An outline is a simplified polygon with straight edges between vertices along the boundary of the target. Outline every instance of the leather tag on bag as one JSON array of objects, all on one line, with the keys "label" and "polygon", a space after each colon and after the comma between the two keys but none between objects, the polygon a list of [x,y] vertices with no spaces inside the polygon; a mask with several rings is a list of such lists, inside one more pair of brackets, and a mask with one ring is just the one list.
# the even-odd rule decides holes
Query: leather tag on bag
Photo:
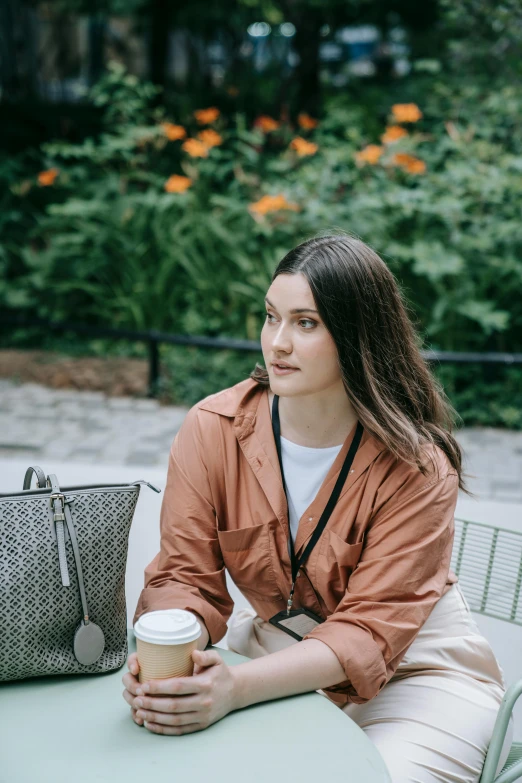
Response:
[{"label": "leather tag on bag", "polygon": [[96,624],[91,621],[87,624],[82,620],[76,630],[73,644],[74,654],[79,663],[86,665],[90,665],[94,663],[99,659],[103,652],[105,647],[105,639],[102,629]]}]

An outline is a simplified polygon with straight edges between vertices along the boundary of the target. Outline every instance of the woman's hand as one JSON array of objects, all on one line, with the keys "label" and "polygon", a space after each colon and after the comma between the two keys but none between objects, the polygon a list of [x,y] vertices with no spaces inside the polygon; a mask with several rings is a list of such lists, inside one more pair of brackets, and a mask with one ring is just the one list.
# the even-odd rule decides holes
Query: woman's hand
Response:
[{"label": "woman's hand", "polygon": [[130,707],[133,720],[139,725],[143,725],[152,732],[160,734],[177,735],[199,731],[215,723],[232,711],[238,708],[237,686],[231,670],[222,660],[217,651],[196,651],[191,654],[194,664],[194,673],[192,677],[174,678],[159,680],[151,680],[143,684],[138,681],[139,666],[136,653],[131,654],[128,659],[129,673],[125,674],[122,680],[125,688],[123,695]]}]

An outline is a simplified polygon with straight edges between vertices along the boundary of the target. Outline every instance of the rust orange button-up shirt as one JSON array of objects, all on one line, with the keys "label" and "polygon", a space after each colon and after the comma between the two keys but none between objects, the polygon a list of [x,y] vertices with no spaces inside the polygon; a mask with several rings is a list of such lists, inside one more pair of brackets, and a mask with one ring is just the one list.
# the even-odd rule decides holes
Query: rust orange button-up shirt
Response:
[{"label": "rust orange button-up shirt", "polygon": [[[297,579],[293,607],[306,607],[326,620],[305,637],[319,639],[334,651],[346,674],[346,681],[326,690],[335,699],[363,703],[375,696],[390,678],[435,604],[457,579],[449,569],[454,532],[454,516],[459,480],[443,452],[435,446],[431,452],[437,469],[427,475],[399,460],[365,430],[349,476],[323,533]],[[167,608],[192,610],[203,618],[214,645],[225,635],[234,604],[226,588],[225,570],[264,621],[285,608],[291,585],[291,567],[288,551],[289,523],[271,420],[267,389],[248,379],[198,403],[189,411],[173,443],[161,513],[161,550],[145,570],[145,586],[139,600],[134,621],[144,612]],[[296,556],[302,553],[329,499],[355,431],[354,427],[336,458],[317,495],[300,520],[295,546]]]}]

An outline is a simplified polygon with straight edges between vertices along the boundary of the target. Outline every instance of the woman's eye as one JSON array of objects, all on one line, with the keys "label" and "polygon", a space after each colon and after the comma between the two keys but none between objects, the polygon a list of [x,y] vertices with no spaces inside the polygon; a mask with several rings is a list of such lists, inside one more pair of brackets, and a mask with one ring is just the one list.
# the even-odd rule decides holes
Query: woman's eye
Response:
[{"label": "woman's eye", "polygon": [[[301,325],[305,325],[303,328],[308,331],[313,329],[317,325],[316,322],[311,319],[299,319],[298,323]],[[269,323],[273,323],[276,317],[272,314],[267,312],[266,315],[266,319]]]}]

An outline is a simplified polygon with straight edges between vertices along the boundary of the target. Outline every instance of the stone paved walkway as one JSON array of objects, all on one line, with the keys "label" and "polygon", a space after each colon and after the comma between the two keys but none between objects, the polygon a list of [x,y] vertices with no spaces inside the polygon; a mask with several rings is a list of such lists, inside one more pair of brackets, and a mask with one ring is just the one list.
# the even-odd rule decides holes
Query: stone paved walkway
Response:
[{"label": "stone paved walkway", "polygon": [[[187,412],[187,408],[161,405],[152,399],[108,398],[102,393],[52,389],[34,384],[23,384],[2,380],[0,384],[0,459],[27,458],[29,464],[37,460],[46,471],[53,461],[74,461],[86,464],[110,464],[166,467],[171,443]],[[469,428],[459,431],[457,438],[465,450],[465,469],[476,476],[469,479],[469,486],[480,498],[522,503],[522,433],[492,428]]]}]

